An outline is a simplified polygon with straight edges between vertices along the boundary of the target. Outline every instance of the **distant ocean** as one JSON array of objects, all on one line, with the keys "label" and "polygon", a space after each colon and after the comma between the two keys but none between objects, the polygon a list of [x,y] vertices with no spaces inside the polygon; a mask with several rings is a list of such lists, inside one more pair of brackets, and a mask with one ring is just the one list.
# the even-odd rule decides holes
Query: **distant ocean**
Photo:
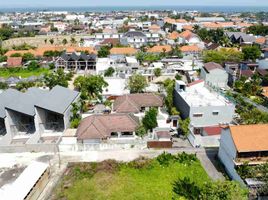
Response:
[{"label": "distant ocean", "polygon": [[152,11],[157,10],[161,11],[166,10],[185,11],[189,10],[193,11],[194,10],[202,12],[223,12],[227,13],[240,12],[258,12],[262,11],[264,12],[268,12],[268,6],[260,7],[262,6],[251,7],[253,6],[138,6],[122,7],[118,7],[112,6],[110,7],[39,7],[33,8],[35,7],[21,8],[0,8],[0,12],[29,12],[50,11],[59,11],[80,12],[101,12],[122,11]]}]

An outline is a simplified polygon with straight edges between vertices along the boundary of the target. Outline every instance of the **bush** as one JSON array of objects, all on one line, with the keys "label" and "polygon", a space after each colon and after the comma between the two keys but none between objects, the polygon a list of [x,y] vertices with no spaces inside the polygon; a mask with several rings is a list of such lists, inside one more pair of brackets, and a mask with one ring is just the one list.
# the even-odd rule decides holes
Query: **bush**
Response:
[{"label": "bush", "polygon": [[81,120],[80,118],[76,118],[72,120],[71,123],[70,127],[73,128],[78,128],[79,124],[80,124]]}]

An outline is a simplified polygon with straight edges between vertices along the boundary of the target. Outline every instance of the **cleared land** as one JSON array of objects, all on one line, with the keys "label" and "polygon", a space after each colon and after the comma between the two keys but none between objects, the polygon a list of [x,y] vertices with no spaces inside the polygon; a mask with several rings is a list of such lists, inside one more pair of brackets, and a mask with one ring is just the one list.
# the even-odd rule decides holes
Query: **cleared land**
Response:
[{"label": "cleared land", "polygon": [[180,160],[172,161],[165,159],[155,159],[151,160],[143,159],[142,158],[128,163],[119,163],[113,160],[104,161],[100,163],[79,163],[69,166],[62,180],[59,184],[54,193],[51,199],[86,200],[108,200],[140,200],[172,199],[173,194],[172,189],[172,183],[179,178],[189,177],[197,183],[201,185],[203,182],[211,180],[208,176],[197,159],[192,159],[187,157]]},{"label": "cleared land", "polygon": [[4,69],[0,69],[0,77],[4,78],[15,77],[27,78],[31,76],[39,76],[49,71],[49,69],[41,68],[36,69],[32,70],[20,68],[6,68]]}]

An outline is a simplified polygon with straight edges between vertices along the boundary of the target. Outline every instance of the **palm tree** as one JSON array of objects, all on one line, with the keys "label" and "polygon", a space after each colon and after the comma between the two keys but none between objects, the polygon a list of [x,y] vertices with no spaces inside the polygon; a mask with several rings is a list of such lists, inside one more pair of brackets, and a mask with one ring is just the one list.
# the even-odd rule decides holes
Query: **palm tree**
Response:
[{"label": "palm tree", "polygon": [[54,39],[52,37],[49,41],[52,46],[54,42]]},{"label": "palm tree", "polygon": [[62,41],[62,44],[65,46],[68,42],[66,38],[65,37]]},{"label": "palm tree", "polygon": [[74,44],[72,45],[76,44],[76,41],[74,37],[72,37],[71,40],[71,44]]}]

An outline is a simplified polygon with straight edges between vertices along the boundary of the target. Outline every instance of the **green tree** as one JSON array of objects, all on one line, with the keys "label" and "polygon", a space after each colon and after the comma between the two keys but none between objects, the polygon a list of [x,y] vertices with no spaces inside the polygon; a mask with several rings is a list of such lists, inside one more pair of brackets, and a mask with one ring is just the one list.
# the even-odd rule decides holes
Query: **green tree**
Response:
[{"label": "green tree", "polygon": [[76,40],[73,36],[70,41],[72,45],[76,44],[77,41]]},{"label": "green tree", "polygon": [[249,60],[256,61],[256,59],[258,59],[261,55],[261,51],[259,47],[254,45],[255,46],[247,46],[242,48],[242,53],[244,54],[244,58],[245,60]]},{"label": "green tree", "polygon": [[33,71],[41,67],[40,66],[38,63],[39,62],[34,61],[31,61],[28,66],[27,69],[31,71]]},{"label": "green tree", "polygon": [[170,79],[166,79],[168,80],[165,80],[163,84],[166,92],[165,100],[165,104],[170,115],[171,113],[172,115],[172,109],[174,106],[173,99],[174,101],[174,95],[173,95],[174,93],[175,81]]},{"label": "green tree", "polygon": [[3,90],[8,89],[8,84],[4,82],[0,82],[0,90]]},{"label": "green tree", "polygon": [[6,40],[12,37],[14,33],[14,32],[10,27],[6,26],[5,26],[1,28],[0,29],[0,40]]},{"label": "green tree", "polygon": [[182,80],[182,76],[180,74],[176,74],[175,77],[176,80]]},{"label": "green tree", "polygon": [[186,136],[190,133],[189,132],[190,119],[188,118],[184,120],[180,119],[179,122],[179,129],[181,133],[185,136]]},{"label": "green tree", "polygon": [[144,91],[144,90],[148,85],[148,84],[145,77],[139,74],[133,74],[133,75],[129,77],[128,86],[127,86],[131,93],[140,93]]},{"label": "green tree", "polygon": [[145,135],[146,135],[147,132],[145,128],[141,123],[135,131],[136,135],[142,137]]},{"label": "green tree", "polygon": [[68,42],[66,38],[65,37],[62,41],[62,44],[65,46]]},{"label": "green tree", "polygon": [[29,88],[34,87],[36,83],[35,82],[31,82],[25,81],[24,82],[20,82],[16,84],[15,88],[20,91],[25,91]]},{"label": "green tree", "polygon": [[81,108],[79,104],[80,103],[75,102],[71,104],[72,108],[71,109],[72,115],[70,119],[71,123],[71,128],[77,128],[79,126],[81,119]]},{"label": "green tree", "polygon": [[31,53],[25,53],[25,55],[24,53],[22,57],[24,62],[25,61],[35,60],[35,56]]},{"label": "green tree", "polygon": [[10,57],[21,57],[23,56],[19,53],[13,53],[15,54],[11,54]]},{"label": "green tree", "polygon": [[107,46],[103,46],[99,49],[98,53],[98,57],[100,58],[104,58],[107,57],[110,53],[110,48]]},{"label": "green tree", "polygon": [[113,67],[109,67],[106,71],[105,69],[104,75],[105,77],[109,77],[113,76],[114,72],[115,74],[115,69]]},{"label": "green tree", "polygon": [[154,75],[157,77],[161,76],[162,73],[160,68],[156,68],[155,70],[154,68]]},{"label": "green tree", "polygon": [[226,62],[241,62],[243,59],[243,53],[240,52],[234,49],[229,49],[223,48],[219,50],[212,50],[204,51],[203,56],[204,63],[205,62],[215,62],[220,64],[224,64]]},{"label": "green tree", "polygon": [[211,182],[205,183],[201,189],[200,195],[200,199],[203,200],[208,200],[206,199],[215,200],[247,200],[248,198],[248,191],[240,186],[239,183],[238,183],[231,181],[219,181],[217,182]]},{"label": "green tree", "polygon": [[45,85],[51,89],[56,86],[58,85],[64,87],[68,87],[69,74],[65,74],[63,70],[64,69],[59,69],[55,72],[50,72],[44,75],[44,81]]},{"label": "green tree", "polygon": [[148,130],[152,131],[153,128],[157,127],[158,123],[157,122],[157,118],[158,112],[156,108],[151,108],[147,111],[146,112],[144,118],[142,119],[142,123],[144,127],[148,132]]},{"label": "green tree", "polygon": [[198,200],[199,198],[200,192],[201,194],[201,189],[197,186],[195,182],[191,181],[188,177],[186,177],[182,179],[179,179],[173,183],[173,191],[177,198],[178,197],[183,197],[188,200]]},{"label": "green tree", "polygon": [[54,39],[52,37],[49,41],[52,46],[54,43]]},{"label": "green tree", "polygon": [[6,62],[7,60],[7,56],[1,56],[0,54],[0,62]]},{"label": "green tree", "polygon": [[97,75],[95,76],[91,75],[89,76],[80,76],[75,79],[74,84],[75,88],[79,90],[81,93],[81,98],[87,100],[95,99],[102,100],[102,96],[103,88],[107,87],[108,85],[107,83],[102,76]]}]

